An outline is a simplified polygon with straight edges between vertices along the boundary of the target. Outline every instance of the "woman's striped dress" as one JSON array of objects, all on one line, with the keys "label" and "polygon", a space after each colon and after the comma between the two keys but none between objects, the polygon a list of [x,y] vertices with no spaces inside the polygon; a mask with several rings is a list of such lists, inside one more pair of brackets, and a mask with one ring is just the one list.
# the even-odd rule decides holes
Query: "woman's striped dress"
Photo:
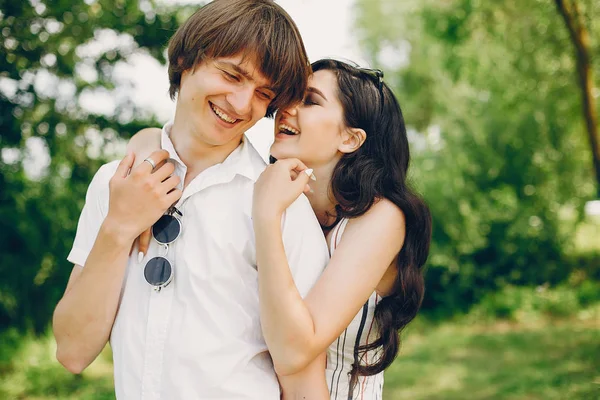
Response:
[{"label": "woman's striped dress", "polygon": [[[350,373],[353,363],[358,361],[363,365],[367,365],[376,359],[376,353],[372,351],[361,357],[357,352],[358,346],[373,342],[378,336],[377,329],[373,319],[375,307],[381,298],[378,294],[374,292],[346,329],[329,347],[327,353],[327,360],[326,375],[331,400],[373,400],[382,399],[382,393],[384,377],[382,372],[373,376],[358,376],[354,389],[350,388]],[[333,229],[330,235],[330,255],[332,255],[339,242],[349,219],[342,219]]]}]

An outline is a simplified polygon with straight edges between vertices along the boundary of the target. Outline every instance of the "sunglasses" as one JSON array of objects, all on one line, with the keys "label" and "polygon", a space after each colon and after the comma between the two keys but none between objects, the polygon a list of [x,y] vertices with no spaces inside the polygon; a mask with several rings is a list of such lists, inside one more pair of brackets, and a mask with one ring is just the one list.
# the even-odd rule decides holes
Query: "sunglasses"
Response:
[{"label": "sunglasses", "polygon": [[382,94],[383,86],[383,80],[384,74],[382,70],[378,69],[362,68],[358,68],[357,66],[357,70],[370,76],[374,78],[378,88],[378,89]]},{"label": "sunglasses", "polygon": [[173,265],[167,257],[169,246],[180,236],[182,229],[182,224],[180,218],[184,216],[177,208],[172,207],[151,227],[152,236],[156,242],[163,246],[165,250],[164,255],[154,257],[147,262],[144,268],[144,278],[157,292],[170,283],[173,278]]},{"label": "sunglasses", "polygon": [[356,68],[359,72],[368,75],[373,80],[377,87],[380,97],[380,109],[382,112],[384,104],[383,81],[384,74],[382,70],[378,69],[363,68],[357,67]]}]

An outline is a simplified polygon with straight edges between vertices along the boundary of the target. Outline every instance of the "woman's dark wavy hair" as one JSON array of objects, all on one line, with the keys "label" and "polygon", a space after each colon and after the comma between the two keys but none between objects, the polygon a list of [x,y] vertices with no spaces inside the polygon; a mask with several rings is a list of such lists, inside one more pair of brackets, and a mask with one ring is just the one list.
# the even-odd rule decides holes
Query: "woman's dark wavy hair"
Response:
[{"label": "woman's dark wavy hair", "polygon": [[[343,107],[346,127],[363,129],[366,133],[366,140],[358,150],[344,155],[334,169],[330,189],[336,201],[336,219],[357,217],[363,214],[379,199],[385,198],[391,201],[403,211],[406,223],[405,239],[397,258],[397,278],[392,292],[381,300],[376,307],[374,316],[380,337],[373,342],[355,349],[355,360],[351,374],[351,385],[355,385],[358,375],[373,375],[382,371],[390,365],[398,354],[400,346],[400,332],[416,315],[421,305],[424,294],[423,268],[428,256],[431,234],[431,217],[428,207],[420,197],[410,189],[406,182],[410,156],[405,124],[399,104],[389,87],[382,81],[380,90],[380,79],[368,70],[358,68],[338,60],[324,59],[311,64],[313,71],[328,70],[337,75],[338,97]],[[376,363],[368,365],[361,364],[359,356],[372,349],[379,356]]]}]

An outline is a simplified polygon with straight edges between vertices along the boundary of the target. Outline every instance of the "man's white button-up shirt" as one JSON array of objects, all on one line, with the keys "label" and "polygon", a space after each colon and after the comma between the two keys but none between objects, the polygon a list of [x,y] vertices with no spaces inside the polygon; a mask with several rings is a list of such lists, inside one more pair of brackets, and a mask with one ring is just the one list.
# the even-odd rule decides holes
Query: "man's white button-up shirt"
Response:
[{"label": "man's white button-up shirt", "polygon": [[[259,314],[257,272],[251,211],[254,183],[265,167],[264,161],[246,137],[224,162],[211,167],[199,174],[185,189],[177,207],[183,214],[181,235],[169,248],[168,256],[173,265],[174,280],[158,293],[143,279],[144,262],[160,253],[159,245],[153,240],[143,262],[138,265],[136,252],[129,258],[119,306],[110,341],[113,352],[116,395],[118,399],[185,399],[279,399],[279,387],[261,330]],[[282,222],[283,240],[291,271],[300,293],[304,297],[322,272],[328,260],[327,247],[320,227],[306,197],[302,195],[287,210]],[[119,164],[117,160],[101,167],[90,184],[80,219],[74,244],[68,260],[83,267],[108,210],[109,181]],[[161,143],[177,166],[175,172],[184,182],[186,167],[178,156],[168,135],[170,124],[163,128]]]}]

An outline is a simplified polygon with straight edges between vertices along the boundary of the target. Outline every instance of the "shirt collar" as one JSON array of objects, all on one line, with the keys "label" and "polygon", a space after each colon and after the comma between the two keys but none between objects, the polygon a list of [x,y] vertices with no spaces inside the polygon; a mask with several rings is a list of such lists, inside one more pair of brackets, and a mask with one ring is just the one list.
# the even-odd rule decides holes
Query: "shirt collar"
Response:
[{"label": "shirt collar", "polygon": [[[244,133],[240,144],[223,162],[214,166],[218,166],[220,171],[219,175],[225,178],[229,176],[229,181],[236,175],[244,176],[252,181],[256,181],[266,166],[265,162]],[[173,120],[163,126],[161,134],[161,148],[168,151],[171,159],[179,164],[184,170],[188,169],[177,153],[170,138],[170,134],[173,124]]]}]

